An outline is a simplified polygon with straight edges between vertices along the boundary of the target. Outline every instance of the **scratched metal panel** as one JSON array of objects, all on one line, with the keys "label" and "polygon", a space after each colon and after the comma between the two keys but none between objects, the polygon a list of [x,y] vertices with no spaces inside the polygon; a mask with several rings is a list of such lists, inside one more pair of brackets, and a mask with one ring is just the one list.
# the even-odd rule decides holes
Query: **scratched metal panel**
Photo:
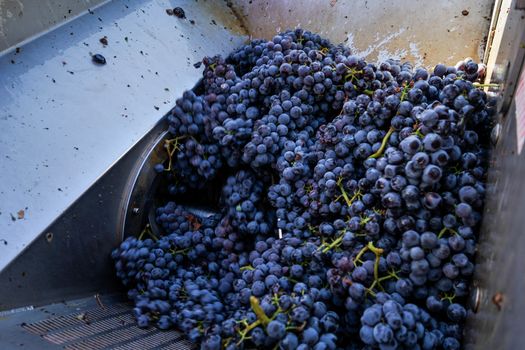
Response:
[{"label": "scratched metal panel", "polygon": [[[229,53],[246,39],[234,15],[224,2],[184,0],[113,0],[27,43],[0,56],[0,173],[0,271],[100,177],[113,164],[124,154],[168,112],[185,89],[191,88],[200,77],[202,68],[197,70],[193,65],[204,56]],[[166,9],[181,6],[186,12],[186,20],[167,15]],[[92,63],[90,54],[102,53],[107,60],[106,66],[97,66]],[[109,42],[106,47],[98,40],[105,36]]]},{"label": "scratched metal panel", "polygon": [[152,326],[145,329],[138,328],[132,313],[132,305],[124,300],[119,296],[111,295],[105,296],[97,295],[56,304],[52,304],[37,308],[20,310],[14,312],[0,313],[0,349],[37,349],[41,350],[62,349],[80,350],[111,349],[167,349],[189,350],[196,348],[181,333],[175,330],[163,331]]},{"label": "scratched metal panel", "polygon": [[0,0],[0,52],[25,40],[29,39],[31,36],[40,34],[51,28],[56,26],[77,16],[89,8],[93,9],[106,0]]},{"label": "scratched metal panel", "polygon": [[501,139],[494,152],[487,189],[487,199],[481,239],[479,244],[475,280],[474,285],[478,287],[479,299],[479,311],[475,314],[470,314],[467,330],[466,341],[466,349],[522,349],[525,342],[525,333],[522,328],[525,323],[525,300],[524,296],[525,282],[523,271],[525,252],[525,239],[523,239],[523,229],[525,225],[525,216],[522,211],[525,206],[525,187],[523,183],[523,175],[525,171],[525,154],[517,155],[515,107],[513,103],[504,121]]},{"label": "scratched metal panel", "polygon": [[[124,296],[125,292],[116,277],[110,253],[122,240],[120,229],[122,212],[128,190],[128,179],[133,177],[133,170],[137,162],[140,164],[144,153],[166,128],[166,123],[160,122],[81,196],[50,225],[0,273],[0,310],[6,310],[29,305],[38,306],[70,299],[80,298],[90,294],[121,291]],[[136,231],[129,234],[136,234],[140,231]]]},{"label": "scratched metal panel", "polygon": [[494,69],[490,70],[491,75],[487,81],[502,84],[500,107],[497,123],[493,137],[497,142],[493,152],[487,187],[485,211],[478,249],[476,270],[473,283],[474,289],[472,295],[473,305],[477,305],[477,313],[470,312],[466,328],[465,348],[480,350],[503,349],[522,349],[525,342],[525,333],[522,328],[525,321],[525,278],[522,279],[525,253],[525,239],[523,239],[523,229],[525,225],[525,187],[523,183],[523,175],[525,171],[525,155],[518,152],[515,93],[518,77],[525,72],[525,10],[519,10],[518,1],[504,1],[496,23],[493,47],[499,48],[488,55],[488,61]]},{"label": "scratched metal panel", "polygon": [[371,60],[391,58],[408,59],[417,65],[432,66],[440,62],[452,65],[468,56],[481,61],[490,22],[491,9],[495,0],[453,0],[428,2],[428,0],[325,0],[321,1],[295,0],[268,1],[263,0],[230,0],[252,36],[257,37],[262,35],[268,38],[287,28],[294,28],[299,26],[326,36],[336,43],[344,42],[357,53]]}]

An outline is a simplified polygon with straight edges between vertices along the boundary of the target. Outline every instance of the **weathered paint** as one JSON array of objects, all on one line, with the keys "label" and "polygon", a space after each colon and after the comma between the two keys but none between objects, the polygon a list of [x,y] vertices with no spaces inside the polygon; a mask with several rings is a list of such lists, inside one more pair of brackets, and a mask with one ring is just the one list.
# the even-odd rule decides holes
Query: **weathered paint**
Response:
[{"label": "weathered paint", "polygon": [[490,17],[493,0],[455,0],[439,1],[417,0],[316,0],[285,0],[277,1],[255,0],[232,0],[231,2],[252,36],[269,38],[281,31],[290,28],[300,27],[316,32],[329,38],[335,43],[344,42],[357,53],[373,61],[392,57],[410,61],[417,65],[432,66],[438,63],[454,64],[465,57],[481,60],[483,56],[483,49],[490,22]]}]

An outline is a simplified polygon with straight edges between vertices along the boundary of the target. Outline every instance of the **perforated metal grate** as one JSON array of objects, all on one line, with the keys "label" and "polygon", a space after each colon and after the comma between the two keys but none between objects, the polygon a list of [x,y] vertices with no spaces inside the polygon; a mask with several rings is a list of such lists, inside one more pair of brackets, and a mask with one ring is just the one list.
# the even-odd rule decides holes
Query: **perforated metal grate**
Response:
[{"label": "perforated metal grate", "polygon": [[186,340],[181,333],[174,331],[161,331],[155,328],[141,329],[137,327],[128,304],[116,304],[95,308],[80,312],[59,316],[28,324],[22,324],[23,328],[29,332],[37,335],[60,348],[71,350],[85,350],[108,349],[122,350],[151,349],[163,349],[186,350],[194,348],[193,344]]}]

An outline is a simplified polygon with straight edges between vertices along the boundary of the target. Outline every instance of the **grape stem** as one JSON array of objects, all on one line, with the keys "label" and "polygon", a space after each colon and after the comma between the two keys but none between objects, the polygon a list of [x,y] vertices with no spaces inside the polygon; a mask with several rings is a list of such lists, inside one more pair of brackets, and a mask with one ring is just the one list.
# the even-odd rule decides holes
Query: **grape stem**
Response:
[{"label": "grape stem", "polygon": [[365,225],[373,219],[370,217],[361,217],[360,221],[360,225],[363,226]]},{"label": "grape stem", "polygon": [[176,250],[170,249],[170,252],[172,255],[181,254],[185,255],[190,249],[191,248],[186,248],[184,249]]},{"label": "grape stem", "polygon": [[338,187],[339,187],[343,197],[344,198],[346,203],[348,206],[349,207],[351,206],[354,200],[355,200],[362,195],[359,189],[355,191],[351,199],[350,197],[349,199],[348,195],[344,189],[344,188],[341,182],[342,182],[343,178],[341,177],[340,177],[337,182]]},{"label": "grape stem", "polygon": [[246,326],[246,328],[241,331],[239,331],[241,338],[237,343],[238,346],[242,344],[244,341],[244,340],[248,339],[247,335],[251,330],[260,325],[261,325],[261,320],[259,319]]},{"label": "grape stem", "polygon": [[172,170],[172,159],[175,152],[175,151],[179,150],[179,140],[181,140],[187,137],[188,136],[179,136],[181,137],[176,137],[172,139],[165,140],[165,145],[164,145],[167,151],[169,159],[168,162],[168,168],[164,170],[168,172]]},{"label": "grape stem", "polygon": [[442,238],[443,235],[448,231],[454,234],[456,234],[458,233],[454,230],[450,228],[446,227],[445,227],[439,232],[438,237],[438,239]]},{"label": "grape stem", "polygon": [[142,240],[144,235],[144,234],[148,234],[154,241],[158,241],[158,239],[153,233],[150,228],[150,225],[148,224],[147,223],[144,229],[140,234],[138,238],[138,240]]},{"label": "grape stem", "polygon": [[381,254],[385,251],[384,250],[380,248],[376,248],[373,244],[373,242],[369,242],[367,246],[375,255],[374,272],[374,279],[376,282],[379,278],[379,266]]},{"label": "grape stem", "polygon": [[395,128],[391,127],[390,128],[385,136],[382,141],[380,148],[373,154],[368,158],[377,158],[381,156],[385,148],[389,138],[394,131],[394,129]]},{"label": "grape stem", "polygon": [[270,322],[270,318],[265,314],[263,309],[261,307],[258,299],[254,296],[250,296],[250,304],[252,309],[256,315],[259,321],[265,326]]},{"label": "grape stem", "polygon": [[357,262],[361,262],[360,260],[364,253],[369,249],[368,246],[364,246],[359,252],[356,256],[353,261],[354,265],[354,267],[357,267]]},{"label": "grape stem", "polygon": [[441,301],[447,300],[451,303],[453,303],[453,299],[454,300],[456,296],[454,292],[453,294],[444,293],[444,295],[441,299]]},{"label": "grape stem", "polygon": [[373,253],[377,255],[381,255],[384,251],[382,248],[378,248],[374,246],[373,242],[369,241],[371,242],[368,242],[367,246]]},{"label": "grape stem", "polygon": [[[264,311],[261,307],[259,301],[255,296],[250,296],[250,304],[252,309],[257,316],[257,320],[250,324],[247,324],[246,320],[242,321],[245,328],[239,331],[238,332],[241,338],[237,343],[237,346],[239,346],[246,340],[251,339],[248,335],[249,332],[258,326],[262,325],[262,326],[266,327],[282,310],[279,306],[278,309],[274,314],[271,319],[266,315]],[[278,296],[274,295],[276,301]]]},{"label": "grape stem", "polygon": [[304,322],[299,326],[292,326],[286,327],[287,332],[289,330],[300,331],[298,332],[302,331],[307,324],[306,320],[305,322]]},{"label": "grape stem", "polygon": [[405,83],[403,87],[403,89],[401,93],[400,101],[403,102],[406,97],[406,95],[410,89],[409,84]]},{"label": "grape stem", "polygon": [[144,235],[149,228],[149,224],[146,224],[145,228],[143,229],[138,238],[138,240],[142,240]]},{"label": "grape stem", "polygon": [[279,307],[279,299],[277,293],[274,293],[272,298],[272,302],[275,306]]},{"label": "grape stem", "polygon": [[477,88],[489,87],[493,87],[496,88],[500,87],[500,85],[495,83],[489,83],[485,84],[479,83],[473,83],[473,86]]},{"label": "grape stem", "polygon": [[344,233],[341,235],[331,243],[322,250],[323,253],[325,253],[332,249],[333,248],[340,245],[343,239]]},{"label": "grape stem", "polygon": [[356,76],[356,74],[362,74],[362,70],[357,70],[353,68],[348,68],[347,71],[348,72],[345,76],[345,81],[348,81],[350,78],[350,81],[354,80],[357,81],[358,79]]},{"label": "grape stem", "polygon": [[[373,289],[378,285],[382,289],[383,289],[379,282],[387,278],[380,279],[379,274],[379,268],[380,258],[384,251],[382,248],[375,247],[371,240],[367,245],[362,248],[353,260],[354,266],[357,266],[357,262],[360,262],[360,259],[365,252],[369,250],[375,254],[374,269],[374,280],[371,286],[367,290],[367,292],[375,296]],[[394,271],[393,275],[391,274],[385,277],[389,278],[394,276],[398,277],[397,276]]]},{"label": "grape stem", "polygon": [[398,276],[396,271],[393,270],[389,272],[388,275],[381,277],[378,280],[378,284],[383,281],[392,278],[396,278],[394,279],[399,280],[399,276]]}]

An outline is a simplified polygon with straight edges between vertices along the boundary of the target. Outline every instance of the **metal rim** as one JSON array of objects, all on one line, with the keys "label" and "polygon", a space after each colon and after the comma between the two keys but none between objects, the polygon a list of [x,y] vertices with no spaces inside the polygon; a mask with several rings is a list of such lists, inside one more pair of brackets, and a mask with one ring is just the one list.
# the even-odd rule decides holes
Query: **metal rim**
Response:
[{"label": "metal rim", "polygon": [[128,236],[136,234],[142,230],[145,223],[150,222],[148,215],[151,208],[152,193],[156,190],[154,185],[159,179],[159,175],[154,169],[155,164],[164,163],[167,159],[167,155],[164,151],[164,141],[169,133],[164,122],[155,126],[151,140],[145,148],[145,150],[138,159],[136,164],[130,173],[125,189],[120,211],[120,218],[117,230],[117,236],[120,240],[124,240]]}]

